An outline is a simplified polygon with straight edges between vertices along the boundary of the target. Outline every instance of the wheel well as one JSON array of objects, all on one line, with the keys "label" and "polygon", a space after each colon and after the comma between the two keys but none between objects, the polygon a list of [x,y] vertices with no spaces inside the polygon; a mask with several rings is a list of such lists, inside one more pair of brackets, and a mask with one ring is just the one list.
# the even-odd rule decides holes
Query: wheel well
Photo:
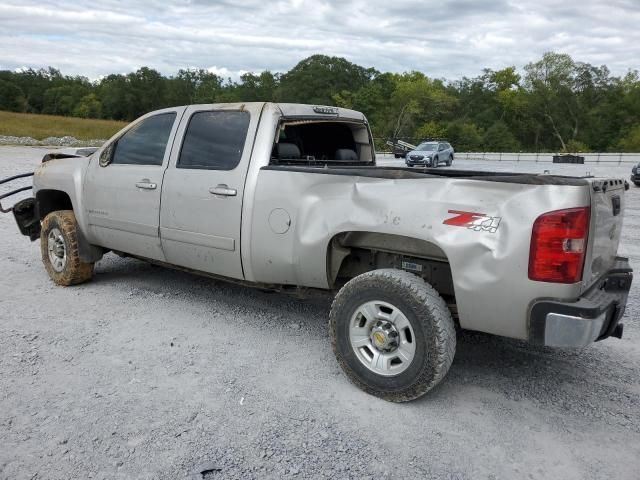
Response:
[{"label": "wheel well", "polygon": [[340,288],[350,279],[368,271],[384,268],[395,268],[411,272],[421,277],[430,284],[451,304],[455,303],[455,299],[452,275],[448,259],[444,251],[438,246],[428,241],[397,235],[366,232],[344,232],[333,237],[328,246],[327,259],[327,268],[329,284],[334,289]]},{"label": "wheel well", "polygon": [[36,196],[37,204],[37,211],[40,218],[42,220],[51,212],[59,210],[73,210],[73,206],[70,198],[68,194],[62,191],[54,190],[39,190]]}]

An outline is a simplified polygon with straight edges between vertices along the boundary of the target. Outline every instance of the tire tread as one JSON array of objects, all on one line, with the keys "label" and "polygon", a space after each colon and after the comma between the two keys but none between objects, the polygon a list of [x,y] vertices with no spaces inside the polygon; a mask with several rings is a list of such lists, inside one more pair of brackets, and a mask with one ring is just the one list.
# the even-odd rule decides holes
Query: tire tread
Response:
[{"label": "tire tread", "polygon": [[[52,280],[58,285],[67,286],[83,283],[89,280],[93,277],[94,269],[94,263],[88,263],[84,262],[80,259],[77,235],[77,222],[73,210],[60,210],[49,213],[43,221],[41,231],[41,250],[42,260],[46,270]],[[54,223],[61,231],[68,241],[66,246],[67,252],[67,265],[62,272],[56,272],[51,265],[48,255],[47,236]]]},{"label": "tire tread", "polygon": [[[445,302],[435,289],[421,278],[409,272],[395,269],[381,269],[367,272],[349,281],[337,294],[332,304],[329,323],[333,350],[340,365],[352,382],[369,393],[387,400],[397,402],[410,401],[423,395],[436,386],[444,377],[452,364],[456,347],[456,330],[451,314]],[[347,363],[337,348],[337,313],[352,294],[360,289],[364,285],[374,286],[406,297],[418,310],[425,309],[428,314],[419,320],[429,322],[436,339],[434,369],[423,368],[421,373],[411,385],[400,391],[388,392],[375,389],[361,381]]]}]

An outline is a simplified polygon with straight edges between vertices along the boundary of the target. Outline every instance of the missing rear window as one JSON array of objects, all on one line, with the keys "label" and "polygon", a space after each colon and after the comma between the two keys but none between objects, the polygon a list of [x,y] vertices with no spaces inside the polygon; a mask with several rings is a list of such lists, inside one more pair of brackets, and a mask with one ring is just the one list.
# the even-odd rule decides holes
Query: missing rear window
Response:
[{"label": "missing rear window", "polygon": [[293,164],[322,165],[329,164],[354,165],[373,164],[374,160],[370,136],[366,124],[342,121],[290,120],[280,124],[272,153],[271,164]]}]

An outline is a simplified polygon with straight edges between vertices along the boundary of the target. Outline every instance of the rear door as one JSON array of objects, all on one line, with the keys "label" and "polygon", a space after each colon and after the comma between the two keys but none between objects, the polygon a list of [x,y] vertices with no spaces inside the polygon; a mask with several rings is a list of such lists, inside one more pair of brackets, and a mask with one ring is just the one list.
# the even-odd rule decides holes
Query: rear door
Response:
[{"label": "rear door", "polygon": [[171,147],[184,107],[155,112],[134,122],[125,133],[105,146],[98,158],[93,158],[88,169],[84,185],[84,203],[89,226],[89,234],[91,242],[111,249],[158,260],[164,260],[159,237],[159,218],[161,189],[164,171],[169,161]]},{"label": "rear door", "polygon": [[193,106],[187,108],[176,137],[181,140],[172,153],[169,167],[166,172],[162,192],[162,205],[160,217],[160,233],[163,249],[168,262],[185,267],[237,279],[244,279],[240,253],[240,232],[244,185],[262,105],[229,104],[225,105]]}]

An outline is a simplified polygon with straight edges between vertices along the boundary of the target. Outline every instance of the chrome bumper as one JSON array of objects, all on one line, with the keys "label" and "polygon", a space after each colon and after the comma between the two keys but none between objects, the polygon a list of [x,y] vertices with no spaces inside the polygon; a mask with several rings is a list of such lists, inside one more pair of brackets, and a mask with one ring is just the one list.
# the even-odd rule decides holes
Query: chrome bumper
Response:
[{"label": "chrome bumper", "polygon": [[533,343],[557,347],[580,347],[612,336],[622,338],[623,326],[620,321],[624,314],[628,295],[632,280],[632,271],[626,258],[618,257],[613,268],[599,280],[578,299],[573,302],[553,300],[541,300],[534,302],[530,312],[529,339]]},{"label": "chrome bumper", "polygon": [[558,347],[585,346],[596,341],[600,335],[607,316],[606,312],[594,319],[585,319],[581,317],[554,313],[547,314],[545,321],[544,345]]}]

